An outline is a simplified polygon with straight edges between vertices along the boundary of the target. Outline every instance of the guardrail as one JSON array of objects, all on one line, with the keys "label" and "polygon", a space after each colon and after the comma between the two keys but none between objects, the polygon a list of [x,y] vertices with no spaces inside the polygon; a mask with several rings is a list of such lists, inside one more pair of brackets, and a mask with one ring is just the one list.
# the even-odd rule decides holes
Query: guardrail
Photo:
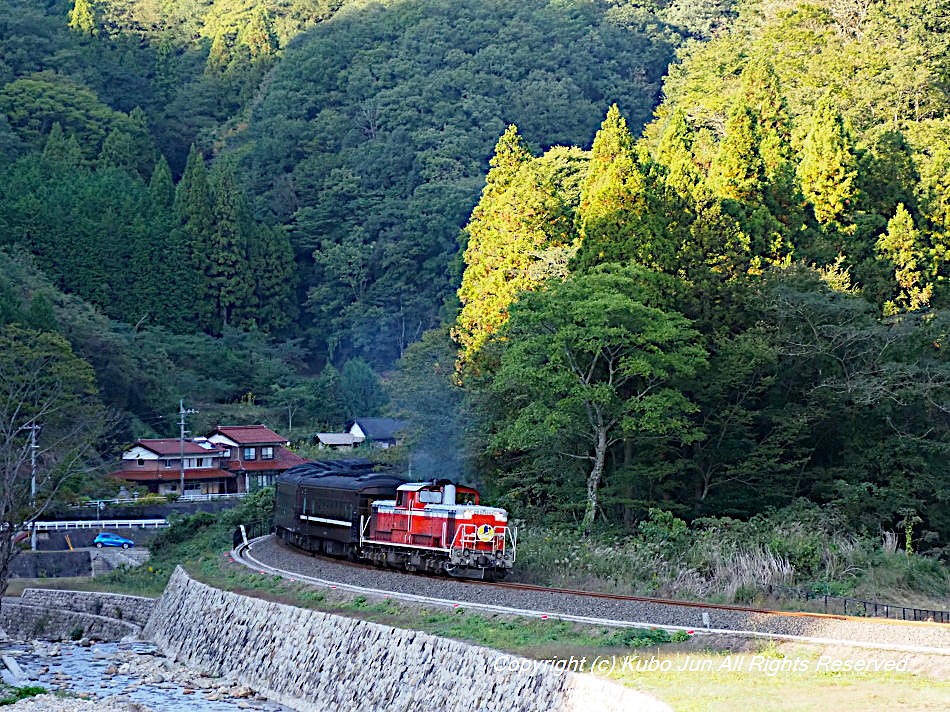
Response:
[{"label": "guardrail", "polygon": [[767,590],[770,595],[778,595],[787,599],[822,602],[826,613],[840,613],[844,615],[891,618],[912,621],[950,623],[950,611],[927,609],[870,601],[832,594],[826,594],[774,585],[769,585]]},{"label": "guardrail", "polygon": [[34,524],[36,531],[60,531],[70,529],[124,528],[161,528],[169,525],[167,519],[127,519],[123,520],[83,520],[61,521],[39,521]]}]

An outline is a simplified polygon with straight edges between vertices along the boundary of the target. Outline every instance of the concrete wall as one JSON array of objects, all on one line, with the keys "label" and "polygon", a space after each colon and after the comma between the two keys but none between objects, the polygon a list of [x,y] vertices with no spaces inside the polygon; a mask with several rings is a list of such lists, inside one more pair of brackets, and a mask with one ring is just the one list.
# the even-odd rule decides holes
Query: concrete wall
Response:
[{"label": "concrete wall", "polygon": [[26,588],[21,594],[19,602],[29,605],[91,614],[128,622],[143,627],[147,622],[156,600],[150,598],[108,593]]},{"label": "concrete wall", "polygon": [[127,504],[110,506],[98,511],[95,507],[68,508],[51,513],[44,518],[53,521],[89,519],[126,519],[149,518],[166,518],[170,515],[175,514],[186,516],[199,512],[207,512],[214,513],[235,507],[241,503],[242,499],[225,499],[148,504]]},{"label": "concrete wall", "polygon": [[[135,527],[131,528],[73,529],[62,531],[41,532],[37,533],[37,548],[41,550],[63,551],[69,549],[70,544],[75,548],[93,546],[94,539],[101,532],[113,533],[133,540],[138,547],[149,547],[152,541],[163,529]],[[67,544],[67,534],[70,540]]]},{"label": "concrete wall", "polygon": [[22,603],[17,599],[5,598],[0,605],[0,627],[11,638],[19,640],[41,639],[58,641],[85,638],[108,641],[117,641],[127,637],[140,638],[140,628],[132,623],[96,615]]},{"label": "concrete wall", "polygon": [[55,552],[47,551],[21,551],[15,555],[11,563],[10,576],[14,578],[50,578],[84,576],[90,575],[91,569],[90,551],[59,551]]},{"label": "concrete wall", "polygon": [[172,657],[212,675],[225,675],[305,712],[415,712],[422,709],[459,712],[670,712],[667,705],[633,690],[589,676],[542,667],[492,650],[426,634],[256,599],[214,589],[193,580],[179,567],[153,610],[144,634]]}]

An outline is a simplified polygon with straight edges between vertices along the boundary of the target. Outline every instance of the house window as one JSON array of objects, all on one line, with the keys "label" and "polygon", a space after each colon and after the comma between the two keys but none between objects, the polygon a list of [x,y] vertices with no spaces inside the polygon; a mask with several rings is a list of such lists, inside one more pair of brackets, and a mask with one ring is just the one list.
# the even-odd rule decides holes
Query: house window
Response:
[{"label": "house window", "polygon": [[273,447],[261,447],[261,460],[270,460],[274,459],[274,451]]},{"label": "house window", "polygon": [[137,458],[137,466],[140,467],[144,467],[144,459],[139,458],[138,460]]},{"label": "house window", "polygon": [[196,467],[204,467],[204,458],[197,458],[196,463]]},{"label": "house window", "polygon": [[256,453],[255,448],[251,447],[247,447],[243,449],[243,460],[256,460]]},{"label": "house window", "polygon": [[165,459],[164,462],[164,467],[167,469],[171,469],[173,465],[173,461],[169,459]]}]

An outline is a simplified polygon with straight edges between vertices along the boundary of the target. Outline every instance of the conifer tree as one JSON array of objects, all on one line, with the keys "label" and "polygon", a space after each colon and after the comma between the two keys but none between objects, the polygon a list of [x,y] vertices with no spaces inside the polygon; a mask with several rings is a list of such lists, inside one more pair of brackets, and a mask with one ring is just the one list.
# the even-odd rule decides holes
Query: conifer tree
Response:
[{"label": "conifer tree", "polygon": [[261,225],[256,228],[250,251],[250,271],[254,278],[254,302],[256,306],[254,317],[259,327],[264,331],[273,332],[286,328],[296,317],[296,306],[293,299],[295,293],[297,282],[293,250],[287,235],[282,229]]},{"label": "conifer tree", "polygon": [[759,138],[758,152],[764,165],[766,176],[772,179],[782,166],[791,159],[792,152],[790,143],[791,129],[791,120],[779,79],[771,63],[763,59],[757,59],[748,63],[743,70],[741,77],[744,101],[755,117]]},{"label": "conifer tree", "polygon": [[226,69],[232,58],[230,43],[225,32],[218,32],[213,39],[205,66],[206,71],[214,73],[221,73]]},{"label": "conifer tree", "polygon": [[148,122],[147,116],[141,107],[136,106],[129,113],[129,128],[128,132],[131,143],[132,155],[135,160],[132,164],[143,180],[150,176],[154,167],[157,153]]},{"label": "conifer tree", "polygon": [[96,21],[94,8],[91,0],[75,0],[74,7],[68,14],[68,26],[75,31],[91,35],[96,32]]},{"label": "conifer tree", "polygon": [[846,222],[857,197],[857,169],[855,155],[842,117],[827,96],[819,102],[809,121],[797,173],[804,196],[812,205],[816,219],[823,225]]},{"label": "conifer tree", "polygon": [[175,189],[169,165],[163,154],[156,163],[152,173],[149,185],[149,191],[154,208],[169,211],[172,209],[175,197]]},{"label": "conifer tree", "polygon": [[263,3],[259,3],[241,34],[241,41],[248,46],[252,57],[271,55],[276,53],[278,49],[278,39],[270,16]]},{"label": "conifer tree", "polygon": [[250,269],[248,257],[251,237],[249,208],[243,190],[239,185],[233,163],[225,162],[217,166],[213,179],[213,225],[207,241],[207,264],[206,268],[207,290],[216,315],[216,325],[222,326],[253,323],[254,280]]},{"label": "conifer tree", "polygon": [[195,321],[201,329],[211,329],[216,314],[208,278],[211,268],[209,255],[211,234],[214,224],[211,197],[206,166],[202,154],[192,145],[182,177],[176,187],[174,209],[182,233],[177,238],[183,254],[187,257],[179,269],[193,274],[195,279]]},{"label": "conifer tree", "polygon": [[97,167],[101,168],[114,167],[120,168],[133,172],[137,170],[137,158],[133,150],[133,142],[131,136],[127,133],[118,129],[113,129],[103,142],[97,161]]},{"label": "conifer tree", "polygon": [[82,151],[74,136],[66,136],[59,122],[55,122],[52,126],[43,149],[42,158],[47,161],[54,162],[62,166],[72,168],[77,168],[83,163]]},{"label": "conifer tree", "polygon": [[760,138],[756,118],[751,109],[741,101],[733,109],[726,123],[725,134],[720,146],[715,168],[716,175],[715,184],[721,197],[743,203],[756,203],[760,201],[765,179],[765,167],[759,152]]},{"label": "conifer tree", "polygon": [[507,318],[507,307],[522,286],[528,256],[516,246],[527,234],[518,222],[521,212],[513,186],[519,173],[532,159],[515,125],[510,125],[497,142],[481,198],[466,227],[467,243],[463,257],[466,266],[458,293],[462,306],[453,334],[460,345],[460,365],[472,362],[488,338]]},{"label": "conifer tree", "polygon": [[669,240],[667,212],[662,202],[662,188],[649,185],[634,150],[634,141],[626,122],[616,105],[612,105],[594,139],[587,175],[582,185],[577,220],[581,243],[578,259],[580,266],[589,267],[600,262],[631,261],[662,271],[673,266],[676,248]]},{"label": "conifer tree", "polygon": [[900,203],[895,214],[888,223],[886,232],[878,239],[877,246],[878,252],[895,266],[894,276],[899,290],[897,297],[885,303],[885,314],[892,314],[903,310],[914,311],[928,306],[933,294],[933,285],[928,283],[925,271],[925,252],[923,248],[921,235],[914,225],[913,218],[904,205]]},{"label": "conifer tree", "polygon": [[482,195],[493,195],[503,192],[508,189],[521,167],[530,161],[532,157],[517,129],[517,125],[511,124],[499,139],[496,144],[493,155],[489,162],[490,169],[487,175]]},{"label": "conifer tree", "polygon": [[694,160],[692,149],[692,135],[684,112],[678,107],[670,117],[658,144],[655,158],[666,170],[666,184],[679,196],[685,200],[691,197],[702,179]]}]

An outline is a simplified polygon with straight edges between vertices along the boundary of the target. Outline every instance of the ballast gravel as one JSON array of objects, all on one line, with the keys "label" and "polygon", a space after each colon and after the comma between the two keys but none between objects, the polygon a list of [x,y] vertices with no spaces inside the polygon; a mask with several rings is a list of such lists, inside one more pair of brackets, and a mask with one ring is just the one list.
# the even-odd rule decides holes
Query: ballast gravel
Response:
[{"label": "ballast gravel", "polygon": [[902,621],[859,620],[807,615],[782,615],[642,601],[622,600],[539,591],[511,589],[445,578],[417,575],[367,566],[355,566],[309,555],[284,544],[273,536],[253,542],[249,554],[269,567],[344,584],[379,589],[390,592],[445,599],[460,603],[470,602],[542,612],[641,623],[647,626],[679,626],[797,636],[889,646],[902,649],[906,646],[923,647],[950,657],[950,624],[906,623]]}]

